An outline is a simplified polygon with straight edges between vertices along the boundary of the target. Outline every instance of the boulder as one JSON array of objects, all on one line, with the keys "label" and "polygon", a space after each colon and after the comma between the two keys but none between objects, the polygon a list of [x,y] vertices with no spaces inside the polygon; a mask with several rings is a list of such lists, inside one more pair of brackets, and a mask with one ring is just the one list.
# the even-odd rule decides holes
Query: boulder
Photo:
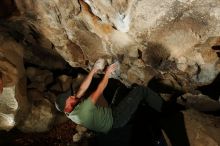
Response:
[{"label": "boulder", "polygon": [[27,117],[23,122],[23,123],[18,126],[18,127],[21,131],[26,133],[29,132],[45,132],[51,129],[52,126],[54,121],[55,115],[54,107],[47,99],[43,98],[38,98],[33,101],[32,105]]},{"label": "boulder", "polygon": [[27,112],[29,108],[29,105],[26,94],[26,80],[24,72],[23,55],[23,47],[18,43],[9,35],[3,31],[2,30],[0,37],[0,41],[1,45],[0,48],[0,70],[2,74],[3,86],[3,91],[1,96],[0,97],[0,106],[1,122],[0,129],[8,130],[12,129],[15,125],[19,124],[26,116]]}]

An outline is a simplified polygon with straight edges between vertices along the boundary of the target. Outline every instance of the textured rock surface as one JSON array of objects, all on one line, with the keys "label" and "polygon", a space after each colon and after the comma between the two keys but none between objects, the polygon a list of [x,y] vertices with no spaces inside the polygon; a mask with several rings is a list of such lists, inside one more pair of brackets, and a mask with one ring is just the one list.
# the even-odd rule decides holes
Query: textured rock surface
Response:
[{"label": "textured rock surface", "polygon": [[3,94],[1,95],[0,102],[0,112],[1,110],[0,117],[0,128],[5,130],[9,130],[14,127],[15,123],[15,114],[18,108],[18,103],[15,97],[15,87],[13,86],[11,87],[5,87],[4,90]]},{"label": "textured rock surface", "polygon": [[[10,18],[4,21],[0,21],[0,29],[1,33],[0,38],[0,68],[3,73],[3,80],[6,87],[15,88],[13,100],[23,112],[17,113],[25,113],[26,106],[28,105],[25,97],[25,81],[18,82],[24,76],[23,61],[23,57],[27,63],[33,64],[39,67],[49,69],[64,69],[67,63],[73,67],[81,67],[88,71],[98,58],[105,58],[109,65],[117,60],[120,62],[120,79],[124,84],[129,85],[134,83],[145,85],[153,78],[159,79],[164,86],[177,90],[182,93],[187,93],[183,96],[187,102],[180,101],[188,107],[203,111],[211,111],[219,109],[219,104],[214,101],[207,99],[209,97],[201,94],[194,94],[197,88],[212,83],[220,71],[220,0],[214,0],[203,1],[197,0],[92,0],[73,0],[71,1],[59,0],[35,1],[31,0],[15,0],[15,3],[8,3],[4,0],[4,4],[8,7],[16,5],[15,11],[19,10],[16,17],[14,13],[9,13],[4,10],[0,11],[0,16]],[[30,115],[26,122],[23,126],[30,130],[37,131],[37,129],[41,131],[48,129],[53,117],[52,108],[50,104],[46,99],[41,99],[42,103],[37,106],[33,104],[32,111],[35,114]],[[52,82],[51,73],[45,73],[36,78],[35,82],[31,80],[32,84],[28,88],[37,88],[42,92],[46,90],[46,86]],[[214,145],[219,142],[216,138],[202,139],[206,135],[211,136],[216,133],[200,131],[200,134],[196,133],[198,137],[192,137],[192,141],[198,141]],[[3,120],[4,129],[10,129],[14,123],[7,125],[8,114],[13,119],[16,112],[10,113],[1,112],[0,116]],[[46,126],[39,128],[39,125],[33,126],[36,121],[31,121],[39,118],[42,114]],[[70,78],[67,83],[62,85],[58,91],[62,91],[70,86]],[[29,70],[28,79],[35,79],[36,73],[31,77],[31,70]],[[46,119],[42,109],[45,109],[50,118]],[[75,80],[78,84],[84,77],[79,76]],[[213,122],[205,128],[213,130]],[[197,121],[203,121],[205,116],[200,116]],[[0,106],[7,106],[4,100]],[[47,75],[51,77],[47,82]],[[60,82],[65,81],[63,77]],[[23,116],[18,114],[18,118]],[[213,117],[214,121],[219,121]]]},{"label": "textured rock surface", "polygon": [[216,119],[216,117],[210,116],[196,112],[197,111],[186,111],[188,112],[184,112],[184,117],[186,129],[190,143],[191,146],[215,146],[219,145],[220,141],[219,142],[219,137],[218,133],[220,132],[220,127],[219,123],[220,118]]},{"label": "textured rock surface", "polygon": [[[163,132],[165,135],[168,146],[176,145],[180,145],[201,146],[218,146],[219,144],[219,134],[220,130],[219,123],[220,117],[216,118],[216,117],[201,113],[194,110],[187,110],[183,112],[183,116],[178,115],[173,117],[169,124],[171,129],[170,133],[169,130],[165,128]],[[182,122],[183,125],[180,124]],[[181,130],[185,129],[184,130],[184,131]],[[181,122],[180,121],[181,118]]]},{"label": "textured rock surface", "polygon": [[[148,74],[155,75],[159,73],[170,72],[177,74],[192,83],[192,87],[200,85],[208,84],[213,81],[219,72],[219,59],[215,51],[210,48],[214,45],[219,45],[219,28],[220,14],[219,1],[215,0],[204,1],[194,0],[189,1],[187,0],[172,0],[166,1],[158,0],[154,1],[148,0],[111,1],[107,0],[103,1],[99,0],[95,1],[91,0],[69,1],[56,0],[42,1],[23,1],[17,0],[16,3],[22,15],[26,16],[37,29],[41,33],[52,42],[56,50],[71,66],[76,67],[80,66],[86,69],[88,63],[93,64],[98,57],[115,58],[120,58],[122,64],[121,71],[121,76],[124,83],[131,83],[146,84],[151,78]],[[184,77],[181,73],[185,73]]]},{"label": "textured rock surface", "polygon": [[26,70],[26,74],[28,79],[29,79],[31,83],[28,86],[29,89],[34,88],[39,90],[40,91],[45,91],[47,85],[52,83],[53,81],[53,75],[50,71],[46,70],[42,70],[32,67],[28,67]]},{"label": "textured rock surface", "polygon": [[[33,102],[32,106],[27,118],[25,120],[22,124],[20,124],[18,128],[22,131],[25,132],[44,132],[50,130],[54,120],[55,115],[54,114],[54,109],[52,105],[47,99],[42,99],[44,98],[37,96],[39,97],[35,97],[35,99]],[[39,99],[36,100],[36,98],[37,98]]]},{"label": "textured rock surface", "polygon": [[3,32],[1,32],[0,39],[1,46],[0,47],[0,52],[1,56],[0,63],[0,71],[2,72],[3,76],[2,78],[4,87],[3,92],[0,98],[0,119],[1,123],[0,125],[0,129],[9,130],[24,119],[27,113],[28,107],[28,103],[26,95],[26,80],[24,77],[23,55],[23,47],[10,37],[10,36]]},{"label": "textured rock surface", "polygon": [[212,111],[219,111],[220,109],[220,102],[209,98],[208,96],[200,94],[196,95],[193,95],[189,93],[186,94],[184,94],[180,99],[179,97],[177,101],[181,104],[184,105],[189,108],[193,108],[199,111],[209,112]]}]

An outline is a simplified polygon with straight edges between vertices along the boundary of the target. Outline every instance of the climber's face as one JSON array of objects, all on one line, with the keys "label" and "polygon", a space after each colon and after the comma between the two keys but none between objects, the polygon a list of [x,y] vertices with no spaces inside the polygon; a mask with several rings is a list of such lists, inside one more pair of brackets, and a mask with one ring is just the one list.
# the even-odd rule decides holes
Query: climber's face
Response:
[{"label": "climber's face", "polygon": [[75,106],[79,101],[80,99],[75,96],[69,96],[66,101],[65,107],[64,111],[69,113],[73,110]]}]

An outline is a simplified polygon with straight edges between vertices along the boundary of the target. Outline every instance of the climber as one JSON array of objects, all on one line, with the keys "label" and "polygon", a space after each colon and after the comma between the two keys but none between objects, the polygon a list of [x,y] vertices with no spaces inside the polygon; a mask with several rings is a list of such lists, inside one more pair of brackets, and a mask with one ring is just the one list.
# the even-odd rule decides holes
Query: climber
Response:
[{"label": "climber", "polygon": [[119,63],[114,63],[108,66],[103,77],[95,91],[91,93],[90,97],[83,99],[81,98],[89,87],[93,77],[99,70],[103,69],[103,66],[99,63],[103,61],[98,60],[80,86],[79,90],[73,95],[69,95],[72,93],[70,92],[57,97],[55,104],[57,109],[65,113],[67,117],[77,124],[83,125],[85,127],[93,131],[106,133],[112,128],[118,128],[124,126],[129,120],[138,107],[138,106],[141,101],[145,101],[148,105],[160,113],[163,103],[163,99],[150,89],[146,87],[140,86],[135,86],[120,102],[117,106],[110,107],[103,96],[103,92],[107,85],[109,80],[114,73],[119,69]]}]

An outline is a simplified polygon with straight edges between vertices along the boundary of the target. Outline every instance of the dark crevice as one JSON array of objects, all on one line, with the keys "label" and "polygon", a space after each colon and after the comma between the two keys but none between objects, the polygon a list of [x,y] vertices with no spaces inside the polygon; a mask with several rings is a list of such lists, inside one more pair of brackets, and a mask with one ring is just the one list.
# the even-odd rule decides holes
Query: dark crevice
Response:
[{"label": "dark crevice", "polygon": [[9,18],[14,15],[19,15],[19,12],[16,6],[16,4],[14,0],[1,0],[0,3],[0,19],[5,19]]},{"label": "dark crevice", "polygon": [[196,89],[202,92],[202,94],[204,94],[210,97],[215,100],[219,100],[220,96],[220,88],[219,90],[220,84],[220,74],[218,74],[218,75],[215,79],[211,84],[199,87]]},{"label": "dark crevice", "polygon": [[142,59],[142,51],[138,49],[138,59]]},{"label": "dark crevice", "polygon": [[28,25],[30,31],[30,35],[33,36],[33,37],[36,41],[40,39],[41,36],[40,35],[36,30],[37,29],[33,27],[35,26],[32,26]]},{"label": "dark crevice", "polygon": [[220,45],[216,45],[211,47],[213,48],[211,49],[216,50],[220,50]]},{"label": "dark crevice", "polygon": [[159,93],[165,93],[169,94],[180,95],[184,94],[184,92],[180,90],[174,88],[174,87],[161,83],[161,79],[159,78],[153,78],[148,84],[148,86],[156,92]]},{"label": "dark crevice", "polygon": [[212,46],[212,49],[216,51],[217,56],[220,57],[220,51],[219,53],[220,49],[220,45],[216,45]]},{"label": "dark crevice", "polygon": [[111,27],[116,30],[117,30],[116,26],[114,25]]},{"label": "dark crevice", "polygon": [[206,114],[216,116],[220,116],[220,110],[216,110],[218,111],[213,111],[203,112]]},{"label": "dark crevice", "polygon": [[79,68],[71,67],[67,62],[64,68],[65,69],[50,69],[40,66],[39,66],[35,64],[32,64],[27,62],[24,64],[25,68],[32,67],[33,67],[44,70],[45,69],[51,71],[54,75],[56,77],[64,74],[69,76],[76,77],[77,77],[78,74],[87,74],[87,71],[83,70],[85,69]]},{"label": "dark crevice", "polygon": [[197,66],[197,70],[196,73],[197,77],[196,75],[197,80],[199,80],[199,76],[198,76],[201,72],[201,68],[199,64],[196,63],[195,65]]},{"label": "dark crevice", "polygon": [[220,52],[216,52],[218,57],[220,57]]}]

